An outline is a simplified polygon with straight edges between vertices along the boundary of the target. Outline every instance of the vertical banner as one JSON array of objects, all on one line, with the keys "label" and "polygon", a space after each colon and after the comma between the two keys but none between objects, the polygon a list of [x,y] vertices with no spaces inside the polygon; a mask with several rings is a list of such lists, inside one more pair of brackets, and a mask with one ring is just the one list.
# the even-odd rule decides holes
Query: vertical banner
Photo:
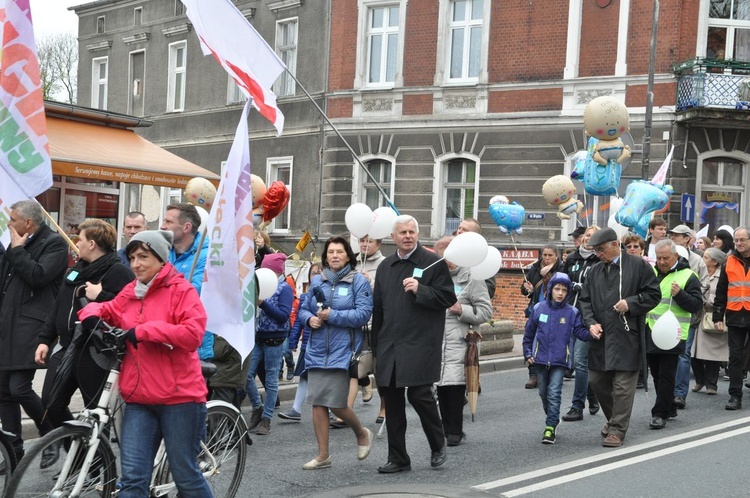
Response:
[{"label": "vertical banner", "polygon": [[252,221],[252,200],[250,156],[247,120],[251,104],[249,100],[245,105],[225,167],[224,173],[207,224],[207,232],[210,243],[201,298],[208,315],[207,328],[225,338],[239,353],[243,359],[249,355],[254,345],[256,289],[255,278],[254,231]]},{"label": "vertical banner", "polygon": [[52,173],[38,60],[29,4],[29,0],[3,0],[0,4],[0,22],[2,26],[2,42],[0,59],[0,241],[6,245],[10,242],[7,224],[11,204],[17,201],[34,197],[52,186]]}]

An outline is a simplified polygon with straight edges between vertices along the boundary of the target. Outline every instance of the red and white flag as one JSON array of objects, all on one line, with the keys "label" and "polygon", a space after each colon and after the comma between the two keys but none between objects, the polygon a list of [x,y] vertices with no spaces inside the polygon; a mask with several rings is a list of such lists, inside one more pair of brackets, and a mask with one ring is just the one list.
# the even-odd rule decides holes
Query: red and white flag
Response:
[{"label": "red and white flag", "polygon": [[254,345],[256,307],[254,232],[252,218],[252,193],[250,175],[251,171],[247,120],[249,112],[250,100],[245,105],[226,164],[225,169],[207,224],[207,235],[210,241],[204,276],[201,298],[208,315],[207,328],[225,338],[239,353],[243,359],[249,355]]},{"label": "red and white flag", "polygon": [[45,114],[37,53],[33,30],[29,0],[1,0],[0,5],[0,22],[2,26],[2,40],[0,60],[0,241],[7,245],[11,239],[6,225],[9,220],[10,207],[14,202],[35,197],[52,186],[52,174]]},{"label": "red and white flag", "polygon": [[279,136],[283,132],[284,117],[277,107],[275,94],[270,90],[273,84],[286,67],[274,51],[259,34],[230,0],[181,0],[187,9],[187,14],[200,40],[204,55],[212,54],[221,65],[234,79],[244,94],[250,98],[254,107],[276,127]]}]

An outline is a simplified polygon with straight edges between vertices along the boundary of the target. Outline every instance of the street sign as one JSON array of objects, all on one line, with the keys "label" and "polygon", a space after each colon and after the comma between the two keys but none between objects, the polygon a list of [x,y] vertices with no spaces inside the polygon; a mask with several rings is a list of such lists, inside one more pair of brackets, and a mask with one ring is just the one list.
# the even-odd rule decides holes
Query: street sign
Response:
[{"label": "street sign", "polygon": [[691,194],[683,193],[681,200],[681,221],[688,223],[694,223],[694,217],[696,204],[695,195]]},{"label": "street sign", "polygon": [[526,215],[527,219],[532,220],[542,220],[546,217],[544,213],[527,213]]}]

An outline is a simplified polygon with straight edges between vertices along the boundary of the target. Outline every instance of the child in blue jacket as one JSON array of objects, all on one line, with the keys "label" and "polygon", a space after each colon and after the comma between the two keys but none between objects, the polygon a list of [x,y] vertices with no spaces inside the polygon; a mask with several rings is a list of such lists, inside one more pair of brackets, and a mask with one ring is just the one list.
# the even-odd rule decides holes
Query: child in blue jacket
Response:
[{"label": "child in blue jacket", "polygon": [[555,444],[555,429],[559,422],[564,370],[572,368],[572,336],[584,341],[589,341],[593,338],[599,339],[600,335],[591,335],[584,325],[579,310],[565,302],[571,286],[571,282],[567,274],[557,271],[548,283],[546,299],[536,304],[527,322],[523,342],[524,358],[536,369],[538,377],[538,389],[546,415],[546,426],[542,440],[543,444]]}]

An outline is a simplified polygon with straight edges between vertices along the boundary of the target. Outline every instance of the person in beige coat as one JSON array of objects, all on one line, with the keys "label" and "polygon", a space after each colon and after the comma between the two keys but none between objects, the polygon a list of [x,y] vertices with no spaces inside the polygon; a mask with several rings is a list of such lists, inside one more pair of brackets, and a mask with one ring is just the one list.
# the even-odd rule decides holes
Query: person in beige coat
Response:
[{"label": "person in beige coat", "polygon": [[[729,358],[728,337],[726,330],[720,331],[705,331],[700,325],[697,330],[691,353],[691,361],[696,383],[692,388],[692,392],[700,392],[705,386],[706,394],[713,395],[717,394],[717,386],[721,362],[727,362]],[[713,305],[716,294],[716,289],[722,265],[726,262],[727,256],[724,252],[716,248],[708,248],[703,255],[703,259],[706,264],[709,277],[709,286],[704,292],[704,312],[710,315],[713,311]]]},{"label": "person in beige coat", "polygon": [[[465,338],[472,326],[477,328],[492,317],[492,306],[488,291],[484,281],[472,280],[469,268],[458,267],[449,262],[448,265],[458,299],[457,303],[446,310],[445,330],[442,347],[441,377],[437,384],[437,392],[442,422],[448,446],[457,446],[463,439],[463,415],[464,397],[466,389],[465,358],[468,344]],[[436,242],[434,249],[441,257],[453,237],[445,237]]]}]

